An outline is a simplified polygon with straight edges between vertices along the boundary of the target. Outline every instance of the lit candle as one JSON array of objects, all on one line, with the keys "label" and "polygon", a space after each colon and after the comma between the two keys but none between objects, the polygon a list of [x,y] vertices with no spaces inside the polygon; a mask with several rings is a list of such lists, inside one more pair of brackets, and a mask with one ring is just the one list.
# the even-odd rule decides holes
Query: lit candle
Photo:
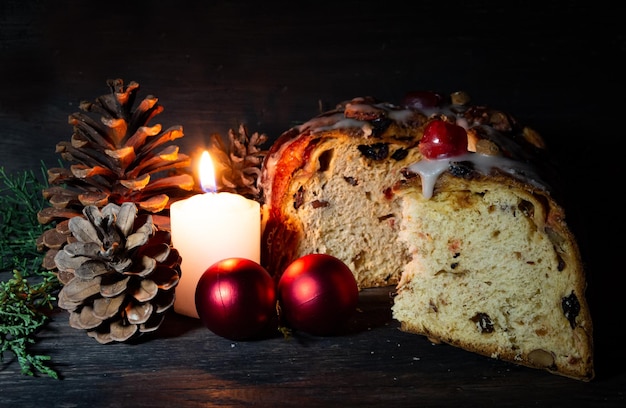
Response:
[{"label": "lit candle", "polygon": [[172,204],[170,210],[172,244],[179,252],[182,258],[181,267],[181,277],[175,292],[174,310],[178,313],[197,318],[199,317],[195,305],[195,292],[198,281],[207,268],[219,260],[234,257],[240,257],[260,262],[260,207],[259,203],[239,195],[225,192],[216,193],[215,176],[209,153],[204,151],[200,163],[200,180],[204,194],[199,194]]}]

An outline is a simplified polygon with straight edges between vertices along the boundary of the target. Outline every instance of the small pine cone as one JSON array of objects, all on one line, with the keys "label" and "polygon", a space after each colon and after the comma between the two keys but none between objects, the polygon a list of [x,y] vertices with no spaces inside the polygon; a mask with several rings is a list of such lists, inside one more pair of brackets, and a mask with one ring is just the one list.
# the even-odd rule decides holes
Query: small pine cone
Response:
[{"label": "small pine cone", "polygon": [[258,200],[260,196],[260,191],[257,184],[261,171],[261,166],[264,158],[267,154],[267,150],[262,150],[261,146],[267,141],[267,135],[256,133],[249,135],[244,125],[240,125],[238,134],[231,129],[228,134],[229,142],[227,147],[219,135],[212,135],[210,153],[212,158],[216,163],[216,170],[220,175],[218,181],[218,191],[230,192],[241,195],[250,199]]},{"label": "small pine cone", "polygon": [[164,319],[164,314],[174,303],[174,290],[180,279],[180,254],[171,246],[170,234],[155,227],[150,214],[139,214],[135,204],[128,202],[120,206],[110,203],[100,209],[96,206],[86,206],[83,211],[84,217],[78,216],[71,218],[68,225],[72,237],[56,254],[54,261],[60,273],[66,278],[58,297],[58,306],[70,312],[70,326],[84,330],[100,343],[123,342],[158,328]]}]

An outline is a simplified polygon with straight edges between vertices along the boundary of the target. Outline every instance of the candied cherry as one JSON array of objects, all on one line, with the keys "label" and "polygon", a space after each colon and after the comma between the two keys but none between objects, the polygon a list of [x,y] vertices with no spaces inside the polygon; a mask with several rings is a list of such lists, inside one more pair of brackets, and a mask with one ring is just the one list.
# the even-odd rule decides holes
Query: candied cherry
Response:
[{"label": "candied cherry", "polygon": [[406,93],[402,100],[402,105],[407,108],[431,108],[439,106],[442,100],[442,96],[434,91],[413,91]]},{"label": "candied cherry", "polygon": [[468,137],[465,129],[460,126],[440,120],[434,120],[426,125],[422,139],[420,140],[419,149],[423,156],[429,159],[441,159],[461,155],[467,152]]}]

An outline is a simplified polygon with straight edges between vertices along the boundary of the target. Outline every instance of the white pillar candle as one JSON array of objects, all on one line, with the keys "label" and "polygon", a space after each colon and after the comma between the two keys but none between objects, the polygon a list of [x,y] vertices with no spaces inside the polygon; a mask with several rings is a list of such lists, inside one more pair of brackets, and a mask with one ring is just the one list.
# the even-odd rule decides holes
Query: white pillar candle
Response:
[{"label": "white pillar candle", "polygon": [[[212,264],[223,259],[234,257],[240,257],[260,262],[260,203],[236,194],[208,192],[203,194],[199,194],[172,204],[170,210],[170,220],[173,246],[178,250],[182,258],[181,267],[181,278],[175,290],[174,310],[178,313],[198,318],[195,302],[195,290],[200,277]],[[205,183],[202,176],[200,182]]]}]

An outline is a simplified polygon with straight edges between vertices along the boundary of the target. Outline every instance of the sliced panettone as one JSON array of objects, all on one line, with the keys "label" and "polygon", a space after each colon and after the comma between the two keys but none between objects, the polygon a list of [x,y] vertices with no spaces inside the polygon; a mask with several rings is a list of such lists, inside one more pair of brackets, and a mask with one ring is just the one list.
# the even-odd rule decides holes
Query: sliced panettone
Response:
[{"label": "sliced panettone", "polygon": [[372,98],[356,98],[285,132],[273,145],[264,161],[259,182],[263,196],[263,265],[278,277],[290,262],[309,253],[326,253],[342,259],[352,270],[360,288],[391,286],[396,292],[392,313],[404,330],[488,356],[585,381],[594,378],[592,324],[585,296],[586,282],[578,245],[565,220],[565,213],[554,193],[555,180],[546,147],[540,135],[501,111],[471,104],[466,93],[456,93],[446,100],[433,92],[413,93],[400,105],[378,102]]}]

